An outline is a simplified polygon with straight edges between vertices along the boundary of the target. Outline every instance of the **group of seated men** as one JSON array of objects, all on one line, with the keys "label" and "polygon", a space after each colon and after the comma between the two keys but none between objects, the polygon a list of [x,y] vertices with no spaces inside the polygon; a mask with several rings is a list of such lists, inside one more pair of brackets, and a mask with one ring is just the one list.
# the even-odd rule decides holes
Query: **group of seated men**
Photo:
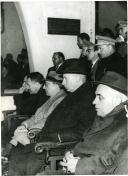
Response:
[{"label": "group of seated men", "polygon": [[[49,69],[46,79],[40,87],[36,78],[29,75],[27,79],[30,91],[33,86],[36,94],[42,86],[45,89],[46,95],[44,102],[42,103],[31,117],[21,123],[15,130],[7,146],[9,153],[9,176],[26,175],[34,175],[38,173],[43,166],[45,166],[45,160],[46,154],[45,152],[38,154],[34,151],[35,144],[32,143],[28,137],[28,131],[33,128],[38,128],[41,130],[36,137],[36,142],[58,142],[60,143],[72,141],[77,141],[78,144],[70,151],[66,153],[63,159],[60,163],[63,167],[63,172],[65,173],[85,175],[94,174],[128,174],[127,161],[126,163],[127,157],[124,153],[127,151],[127,103],[128,99],[127,94],[127,80],[126,76],[127,70],[126,65],[123,59],[115,50],[115,40],[104,36],[97,36],[97,44],[95,45],[89,41],[84,42],[82,48],[82,54],[80,59],[63,59],[63,63],[57,65],[60,65],[55,68]],[[87,58],[91,60],[92,64],[90,66],[84,56],[84,52]],[[94,57],[98,58],[95,63]],[[56,153],[61,151],[55,150]],[[85,47],[86,52],[83,51]],[[35,103],[39,100],[37,99]]]}]

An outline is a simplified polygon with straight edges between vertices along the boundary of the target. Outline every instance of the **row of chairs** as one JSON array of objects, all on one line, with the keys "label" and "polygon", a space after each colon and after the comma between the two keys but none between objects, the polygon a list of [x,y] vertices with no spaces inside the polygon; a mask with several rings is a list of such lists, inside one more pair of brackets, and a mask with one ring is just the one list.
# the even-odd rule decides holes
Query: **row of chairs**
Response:
[{"label": "row of chairs", "polygon": [[[79,141],[66,142],[60,143],[62,142],[55,143],[57,142],[42,142],[36,143],[37,136],[38,134],[41,130],[37,128],[33,128],[28,131],[28,136],[31,142],[35,144],[35,151],[37,154],[41,154],[41,153],[45,152],[45,157],[46,155],[45,162],[45,166],[41,169],[44,171],[38,171],[40,172],[36,175],[41,175],[41,173],[44,174],[44,173],[49,174],[54,174],[58,175],[60,174],[64,174],[62,170],[62,168],[59,164],[59,161],[61,161],[66,151],[73,148],[76,144]],[[28,116],[21,115],[17,115],[15,111],[13,110],[9,110],[7,111],[3,111],[4,117],[4,121],[6,124],[8,132],[9,131],[12,125],[18,121],[19,121],[19,123],[28,118]],[[61,150],[61,151],[58,156],[58,152],[52,152],[55,151],[59,151],[57,150]]]}]

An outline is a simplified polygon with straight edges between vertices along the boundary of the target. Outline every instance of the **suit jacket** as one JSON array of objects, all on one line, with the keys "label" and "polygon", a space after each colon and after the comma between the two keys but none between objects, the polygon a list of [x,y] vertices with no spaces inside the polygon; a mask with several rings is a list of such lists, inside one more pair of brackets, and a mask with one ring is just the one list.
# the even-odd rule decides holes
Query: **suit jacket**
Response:
[{"label": "suit jacket", "polygon": [[56,67],[54,66],[49,68],[47,73],[49,73],[51,71],[56,71]]},{"label": "suit jacket", "polygon": [[119,105],[121,106],[116,107],[112,112],[105,117],[104,118],[96,117],[94,123],[89,131],[84,134],[84,141],[81,142],[75,147],[74,152],[76,155],[80,157],[76,167],[76,171],[75,174],[93,175],[94,174],[98,175],[101,174],[113,174],[118,167],[118,160],[119,162],[121,156],[127,145],[127,122],[126,113],[123,107],[123,105]]},{"label": "suit jacket", "polygon": [[27,93],[19,94],[14,96],[14,103],[16,106],[17,113],[21,115],[34,115],[36,111],[39,107],[45,103],[48,98],[48,95],[47,97],[45,91],[42,86],[39,91],[38,90],[37,94],[25,94]]},{"label": "suit jacket", "polygon": [[51,71],[57,71],[58,69],[63,63],[61,63],[57,66],[54,66],[49,68],[47,73],[49,73]]},{"label": "suit jacket", "polygon": [[121,54],[119,54],[115,52],[116,53],[114,53],[108,57],[107,58],[103,58],[99,60],[98,61],[98,66],[95,74],[95,78],[97,81],[101,79],[106,71],[114,71],[126,77],[127,77],[127,66],[128,65],[124,64],[123,58],[119,55]]},{"label": "suit jacket", "polygon": [[95,79],[95,75],[98,65],[98,59],[91,69],[91,80],[93,81],[97,80]]},{"label": "suit jacket", "polygon": [[[64,141],[68,141],[81,139],[84,130],[91,126],[95,115],[95,111],[92,102],[94,98],[94,94],[92,85],[88,82],[87,82],[79,88],[74,92],[73,93],[69,93],[57,107],[50,115],[47,119],[47,120],[43,129],[39,136],[38,142],[39,141],[54,141],[54,142],[59,140]],[[58,136],[59,134],[59,138],[58,140]]]}]

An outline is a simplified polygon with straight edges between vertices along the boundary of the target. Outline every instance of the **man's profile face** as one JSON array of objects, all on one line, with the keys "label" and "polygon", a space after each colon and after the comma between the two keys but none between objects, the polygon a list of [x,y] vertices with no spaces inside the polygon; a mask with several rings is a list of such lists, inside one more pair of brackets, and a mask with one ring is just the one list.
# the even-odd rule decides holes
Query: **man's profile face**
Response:
[{"label": "man's profile face", "polygon": [[94,47],[88,47],[87,52],[86,50],[87,55],[86,53],[87,57],[87,59],[90,61],[92,61],[95,56],[95,54]]},{"label": "man's profile face", "polygon": [[55,95],[56,93],[56,89],[58,85],[55,83],[51,81],[48,81],[48,79],[45,83],[44,88],[46,92],[46,95],[51,97]]},{"label": "man's profile face", "polygon": [[29,87],[29,90],[30,94],[36,94],[39,90],[38,84],[40,84],[36,82],[31,80],[32,79],[28,78],[28,82],[27,83]]},{"label": "man's profile face", "polygon": [[61,60],[58,55],[59,54],[54,54],[52,58],[52,59],[54,66],[58,66],[61,62]]},{"label": "man's profile face", "polygon": [[97,88],[95,93],[96,95],[95,99],[94,99],[93,103],[95,106],[96,111],[98,116],[103,117],[104,117],[108,114],[116,107],[117,103],[117,99],[113,89],[105,85],[99,84]]},{"label": "man's profile face", "polygon": [[83,56],[87,56],[87,51],[88,47],[87,46],[83,46],[82,48],[81,55]]}]

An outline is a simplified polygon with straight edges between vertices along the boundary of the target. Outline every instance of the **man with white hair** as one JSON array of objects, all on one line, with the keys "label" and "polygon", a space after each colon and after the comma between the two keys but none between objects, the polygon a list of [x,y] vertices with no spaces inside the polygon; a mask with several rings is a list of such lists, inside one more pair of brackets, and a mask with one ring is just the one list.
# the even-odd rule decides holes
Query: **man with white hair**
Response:
[{"label": "man with white hair", "polygon": [[[64,166],[64,170],[69,171],[67,172],[83,175],[90,175],[97,174],[95,175],[104,174],[126,174],[127,163],[126,161],[122,171],[117,169],[122,167],[120,167],[121,161],[124,157],[122,156],[124,152],[127,148],[127,121],[125,107],[124,107],[128,100],[127,93],[127,81],[124,77],[119,74],[115,72],[108,71],[100,81],[94,83],[98,84],[95,94],[96,94],[96,98],[94,99],[93,104],[95,107],[97,115],[92,126],[89,131],[86,131],[83,137],[83,141],[76,145],[75,149],[71,152],[66,152],[65,156],[61,165]],[[125,161],[128,160],[125,156]]]}]

